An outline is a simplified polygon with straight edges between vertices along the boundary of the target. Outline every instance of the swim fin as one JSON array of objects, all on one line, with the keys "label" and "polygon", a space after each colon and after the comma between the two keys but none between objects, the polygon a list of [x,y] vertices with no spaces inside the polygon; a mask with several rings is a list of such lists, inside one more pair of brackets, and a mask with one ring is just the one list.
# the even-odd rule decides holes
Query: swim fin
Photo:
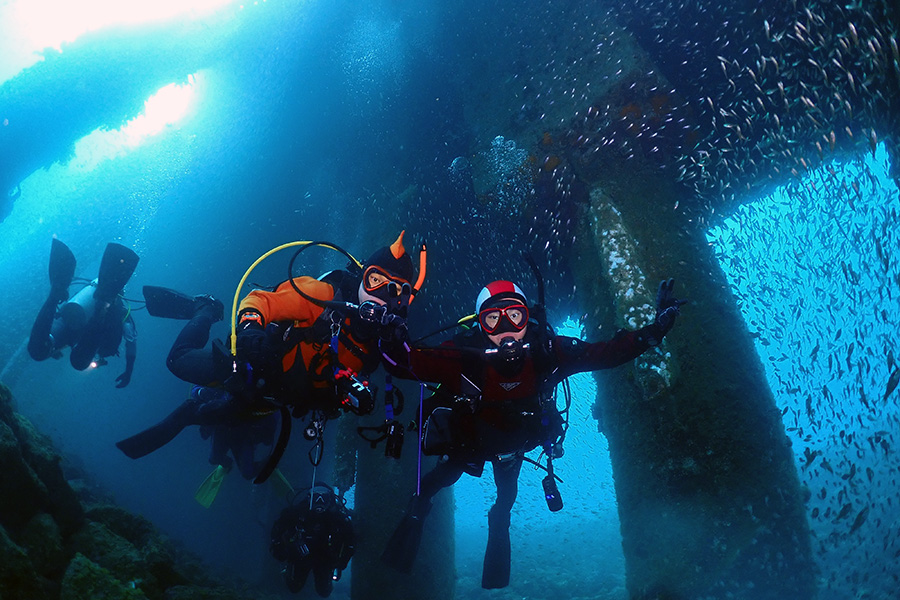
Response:
[{"label": "swim fin", "polygon": [[55,238],[52,241],[49,266],[49,276],[52,293],[59,298],[65,296],[64,300],[68,298],[68,288],[74,276],[74,272],[76,267],[76,260],[73,254],[66,244]]},{"label": "swim fin", "polygon": [[510,522],[510,513],[506,511],[497,511],[496,508],[491,508],[488,513],[489,533],[483,566],[482,589],[496,589],[508,586],[510,578],[511,551],[509,530]]},{"label": "swim fin", "polygon": [[165,287],[145,285],[142,290],[148,313],[153,316],[172,319],[189,320],[194,316],[195,306],[194,297]]},{"label": "swim fin", "polygon": [[116,296],[120,294],[132,275],[139,260],[138,255],[131,249],[119,244],[110,242],[107,246],[102,257],[98,278],[97,288],[93,296],[103,302],[112,303]]},{"label": "swim fin", "polygon": [[196,419],[197,403],[191,399],[181,405],[163,420],[147,429],[124,440],[117,442],[116,446],[130,458],[135,459],[148,455],[171,441],[186,427],[194,423]]},{"label": "swim fin", "polygon": [[432,505],[430,501],[424,500],[419,496],[413,495],[405,515],[391,536],[381,557],[381,561],[402,573],[410,573],[412,569],[421,542],[424,522],[431,509]]},{"label": "swim fin", "polygon": [[280,470],[276,468],[273,473],[270,479],[276,495],[280,496],[290,502],[295,496],[295,490],[287,479]]},{"label": "swim fin", "polygon": [[199,487],[195,495],[195,499],[205,508],[209,508],[215,499],[228,471],[223,465],[217,465],[215,469],[209,474]]}]

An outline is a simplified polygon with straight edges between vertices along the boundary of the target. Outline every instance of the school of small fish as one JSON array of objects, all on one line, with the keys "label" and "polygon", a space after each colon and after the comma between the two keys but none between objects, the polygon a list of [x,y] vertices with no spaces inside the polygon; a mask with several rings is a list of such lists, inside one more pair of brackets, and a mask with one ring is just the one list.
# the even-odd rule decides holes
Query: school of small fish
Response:
[{"label": "school of small fish", "polygon": [[[732,284],[764,365],[796,457],[801,481],[809,492],[808,515],[822,588],[839,597],[850,597],[863,588],[871,598],[889,598],[900,582],[900,458],[894,446],[900,439],[900,398],[895,350],[900,334],[897,308],[900,297],[900,267],[892,258],[900,252],[900,234],[894,226],[900,216],[900,192],[887,175],[887,155],[880,146],[876,155],[820,167],[796,183],[758,202],[744,206],[708,235]],[[857,192],[844,185],[844,178],[865,182]]]},{"label": "school of small fish", "polygon": [[[884,1],[789,0],[782,2],[722,3],[680,0],[632,0],[609,8],[606,23],[593,38],[600,57],[611,44],[625,45],[615,28],[624,27],[656,63],[637,74],[639,64],[611,58],[601,66],[620,81],[602,89],[574,83],[578,65],[552,57],[546,65],[550,78],[530,77],[523,112],[551,97],[575,104],[567,120],[544,136],[547,157],[537,162],[545,169],[554,151],[566,159],[551,168],[558,202],[537,206],[532,230],[550,238],[549,249],[570,248],[574,234],[564,207],[582,181],[603,165],[641,157],[672,173],[689,191],[672,202],[675,208],[706,222],[726,223],[709,234],[747,316],[794,450],[801,480],[810,493],[807,508],[822,593],[834,598],[895,598],[900,585],[900,457],[893,446],[900,440],[900,367],[894,358],[900,338],[900,235],[897,226],[900,210],[896,181],[900,124],[900,58],[897,7]],[[551,103],[543,103],[539,117],[550,121]]]}]

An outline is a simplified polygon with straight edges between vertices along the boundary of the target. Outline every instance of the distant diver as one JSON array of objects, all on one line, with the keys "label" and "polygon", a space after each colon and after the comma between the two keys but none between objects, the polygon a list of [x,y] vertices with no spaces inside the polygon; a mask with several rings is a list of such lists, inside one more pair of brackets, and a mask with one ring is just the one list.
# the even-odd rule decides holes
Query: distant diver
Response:
[{"label": "distant diver", "polygon": [[108,243],[102,258],[98,278],[90,282],[70,299],[68,291],[74,276],[76,260],[70,249],[62,242],[54,238],[51,247],[49,274],[51,286],[49,295],[35,319],[28,344],[28,353],[36,361],[62,357],[62,348],[71,347],[70,362],[75,369],[84,370],[93,365],[100,366],[106,364],[106,357],[119,354],[119,347],[124,338],[126,363],[125,371],[116,378],[116,388],[123,388],[130,383],[136,357],[136,329],[130,308],[123,299],[123,289],[136,268],[139,258],[131,249],[116,243]]},{"label": "distant diver", "polygon": [[454,484],[464,472],[480,478],[487,460],[492,464],[497,492],[496,502],[488,513],[489,534],[483,564],[482,588],[503,588],[509,584],[511,553],[509,532],[511,511],[517,496],[517,481],[526,452],[541,446],[548,457],[543,487],[549,509],[554,512],[563,508],[551,462],[562,455],[562,443],[567,425],[556,404],[555,387],[574,373],[613,368],[632,360],[660,342],[673,326],[683,302],[673,296],[674,279],[659,283],[655,321],[639,330],[619,330],[609,342],[590,343],[574,338],[554,335],[544,315],[543,288],[536,266],[531,263],[539,281],[540,303],[530,308],[522,288],[510,281],[494,281],[483,288],[476,299],[475,314],[462,320],[477,321],[477,325],[437,347],[414,347],[410,352],[393,355],[399,365],[391,371],[398,376],[441,384],[421,412],[425,421],[422,443],[424,454],[442,456],[435,468],[424,476],[381,557],[385,563],[402,572],[411,572],[421,539],[424,522],[432,507],[432,498],[442,489]]},{"label": "distant diver", "polygon": [[330,486],[317,482],[315,486],[304,493],[297,494],[291,504],[282,511],[272,528],[270,550],[273,557],[284,564],[282,572],[286,584],[291,593],[298,593],[303,588],[311,571],[313,575],[316,593],[322,597],[329,597],[333,589],[333,582],[338,581],[355,552],[355,535],[350,511],[346,506],[344,498],[336,494]]}]

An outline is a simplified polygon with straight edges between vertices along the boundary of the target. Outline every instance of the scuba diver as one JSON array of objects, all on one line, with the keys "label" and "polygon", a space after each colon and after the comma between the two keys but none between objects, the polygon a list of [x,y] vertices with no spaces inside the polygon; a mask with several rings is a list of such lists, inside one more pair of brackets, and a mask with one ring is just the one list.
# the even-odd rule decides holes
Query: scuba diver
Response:
[{"label": "scuba diver", "polygon": [[674,280],[662,281],[658,290],[655,322],[637,330],[619,330],[610,341],[593,343],[553,334],[544,317],[542,285],[539,280],[540,302],[530,309],[523,290],[511,281],[494,281],[483,288],[476,299],[475,314],[466,319],[477,320],[477,325],[437,347],[415,347],[407,353],[390,353],[398,364],[389,370],[396,376],[441,384],[419,417],[426,418],[421,443],[423,454],[442,456],[436,467],[423,477],[382,556],[382,561],[402,572],[410,572],[419,547],[424,521],[432,508],[432,498],[442,489],[454,485],[464,472],[480,478],[487,460],[492,464],[498,498],[488,513],[489,534],[483,565],[482,587],[488,589],[507,587],[510,575],[510,513],[516,499],[519,472],[528,452],[541,445],[547,456],[547,475],[543,481],[545,496],[551,512],[563,508],[551,460],[561,457],[565,422],[556,405],[555,387],[573,374],[616,367],[632,360],[660,342],[673,325],[683,303],[672,295]]},{"label": "scuba diver", "polygon": [[346,506],[344,498],[337,495],[330,486],[318,482],[302,498],[299,502],[295,501],[282,511],[272,528],[270,550],[273,557],[280,562],[285,563],[282,572],[288,589],[293,593],[298,593],[304,585],[311,570],[314,577],[316,591],[320,597],[329,597],[333,588],[333,582],[338,580],[351,559],[355,549],[355,538],[350,511]]},{"label": "scuba diver", "polygon": [[104,251],[98,276],[70,299],[69,289],[74,277],[76,260],[70,249],[62,242],[54,238],[51,247],[49,273],[51,287],[49,295],[36,317],[28,343],[28,352],[35,361],[43,361],[50,357],[61,358],[61,348],[71,347],[70,362],[74,368],[81,371],[91,366],[107,365],[106,357],[118,354],[121,343],[124,338],[126,364],[124,372],[116,378],[116,388],[125,388],[130,382],[136,357],[136,330],[131,311],[126,305],[122,296],[123,289],[136,268],[139,258],[131,249],[116,243],[109,243]]},{"label": "scuba diver", "polygon": [[[195,498],[204,508],[209,508],[217,496],[226,476],[236,464],[239,473],[245,480],[253,480],[265,466],[274,445],[279,415],[272,413],[245,420],[203,425],[199,429],[201,438],[210,441],[209,463],[215,467],[200,485],[195,494]],[[214,407],[226,407],[232,398],[225,389],[220,387],[194,386],[191,391],[191,398],[197,401],[208,410]],[[281,485],[281,490],[292,488],[277,469],[273,481]]]},{"label": "scuba diver", "polygon": [[[255,483],[262,483],[273,473],[290,437],[291,417],[308,420],[303,435],[317,445],[318,457],[309,456],[314,463],[321,459],[322,435],[326,421],[346,412],[369,414],[376,403],[367,378],[381,364],[381,340],[405,340],[407,309],[413,295],[421,288],[425,272],[425,247],[421,246],[419,279],[412,285],[415,271],[401,234],[394,243],[373,253],[363,264],[336,246],[320,242],[295,242],[301,246],[289,264],[290,278],[271,291],[254,289],[241,301],[232,330],[230,354],[214,341],[210,350],[204,349],[211,324],[221,315],[218,303],[185,298],[172,300],[172,313],[186,316],[188,309],[195,311],[166,360],[170,370],[181,378],[204,388],[220,388],[220,392],[195,393],[163,421],[116,444],[131,459],[147,455],[169,442],[188,425],[233,426],[280,413],[280,433],[269,460],[256,476]],[[293,277],[293,263],[300,251],[314,245],[335,249],[350,258],[349,270],[333,270],[318,279],[309,276]],[[145,296],[150,314],[166,313],[153,292]]]},{"label": "scuba diver", "polygon": [[[212,325],[224,318],[224,304],[212,295],[204,294],[191,296],[169,288],[145,285],[143,291],[146,309],[151,316],[187,321],[172,346],[166,360],[167,367],[178,378],[193,384],[190,394],[190,402],[207,410],[228,410],[232,397],[221,385],[226,374],[223,368],[224,351],[216,346],[218,354],[213,355],[206,347]],[[217,496],[226,476],[236,464],[243,479],[253,480],[263,467],[274,443],[278,420],[277,414],[273,413],[248,420],[235,419],[227,422],[200,425],[200,435],[205,440],[210,440],[209,463],[215,467],[198,488],[194,498],[205,508],[209,508]]]}]

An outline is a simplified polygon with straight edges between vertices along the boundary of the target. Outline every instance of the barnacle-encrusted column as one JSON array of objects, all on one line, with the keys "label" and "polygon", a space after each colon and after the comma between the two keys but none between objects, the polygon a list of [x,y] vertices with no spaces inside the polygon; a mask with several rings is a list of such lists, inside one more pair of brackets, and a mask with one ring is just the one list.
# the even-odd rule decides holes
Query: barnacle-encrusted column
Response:
[{"label": "barnacle-encrusted column", "polygon": [[[589,213],[600,257],[613,295],[617,322],[630,329],[637,329],[653,322],[655,318],[655,289],[649,289],[635,242],[625,227],[621,214],[609,201],[600,189],[592,190]],[[669,342],[664,339],[660,345],[645,352],[634,366],[635,381],[646,399],[656,398],[671,388],[677,364],[669,350]]]},{"label": "barnacle-encrusted column", "polygon": [[596,182],[582,220],[581,245],[574,260],[583,305],[596,307],[588,316],[589,339],[609,339],[618,327],[637,328],[653,319],[656,287],[661,278],[675,277],[675,296],[691,300],[664,343],[648,351],[631,365],[599,373],[598,425],[608,439],[615,480],[630,597],[634,599],[752,597],[756,599],[813,598],[814,590],[811,550],[802,489],[783,426],[758,358],[728,286],[705,239],[702,228],[680,219],[664,199],[676,193],[654,178],[620,174],[602,190]]}]

